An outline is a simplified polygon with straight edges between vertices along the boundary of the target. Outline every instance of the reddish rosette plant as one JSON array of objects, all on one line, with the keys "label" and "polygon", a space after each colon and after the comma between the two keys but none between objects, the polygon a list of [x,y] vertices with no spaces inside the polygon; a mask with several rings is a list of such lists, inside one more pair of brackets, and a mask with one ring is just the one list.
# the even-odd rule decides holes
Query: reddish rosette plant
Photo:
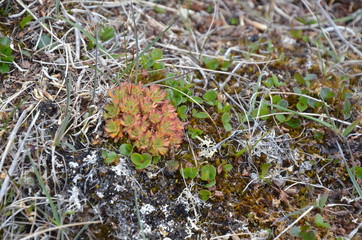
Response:
[{"label": "reddish rosette plant", "polygon": [[148,152],[154,155],[164,155],[169,151],[171,147],[178,147],[182,141],[183,128],[183,124],[178,118],[175,108],[171,105],[170,101],[166,99],[166,92],[156,85],[152,85],[149,87],[144,87],[140,84],[122,83],[122,85],[108,91],[108,95],[111,99],[111,102],[105,106],[104,118],[106,119],[106,125],[105,129],[109,137],[114,138],[114,142],[117,142],[124,137],[128,137],[139,151],[144,152]]}]

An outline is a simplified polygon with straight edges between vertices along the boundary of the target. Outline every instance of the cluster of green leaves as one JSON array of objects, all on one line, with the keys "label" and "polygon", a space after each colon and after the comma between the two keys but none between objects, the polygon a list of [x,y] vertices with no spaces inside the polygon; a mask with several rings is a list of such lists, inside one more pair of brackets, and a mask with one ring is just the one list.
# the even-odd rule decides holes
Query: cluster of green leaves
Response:
[{"label": "cluster of green leaves", "polygon": [[[191,178],[189,179],[194,179],[198,177],[199,179],[205,183],[204,186],[206,188],[211,188],[216,185],[216,180],[217,170],[213,165],[207,164],[208,165],[204,165],[200,168],[196,167],[191,167],[181,168],[180,171],[182,177],[186,179]],[[199,192],[201,199],[205,201],[209,199],[212,194],[210,190],[204,189],[203,189],[199,191]],[[223,161],[221,165],[217,168],[226,173],[227,173],[232,170],[232,165],[227,163],[226,161]]]},{"label": "cluster of green leaves", "polygon": [[141,56],[141,63],[143,68],[149,71],[156,70],[161,70],[165,68],[165,63],[163,62],[157,61],[160,60],[163,58],[163,51],[160,49],[154,48],[151,52],[150,54],[146,54]]},{"label": "cluster of green leaves", "polygon": [[177,109],[178,117],[184,122],[187,118],[187,110],[188,108],[186,104],[189,100],[190,103],[192,96],[192,92],[191,88],[194,84],[187,84],[184,79],[176,80],[173,79],[173,74],[170,74],[168,75],[167,76],[168,80],[164,83],[171,88],[169,88],[165,90],[167,93],[167,98]]},{"label": "cluster of green leaves", "polygon": [[[305,224],[299,227],[293,227],[291,230],[291,234],[294,236],[302,238],[302,240],[314,240],[316,239],[315,230],[316,232],[318,228],[329,228],[331,227],[329,223],[324,221],[324,220],[321,214],[317,213],[314,217],[314,223],[315,224],[306,222]],[[324,208],[328,198],[328,193],[324,193],[318,201],[313,205],[313,209],[318,209],[322,210]],[[340,238],[335,238],[338,239],[342,239]]]},{"label": "cluster of green leaves", "polygon": [[[221,120],[226,131],[230,131],[231,129],[230,121],[231,121],[230,111],[232,106],[217,99],[217,92],[214,90],[208,90],[202,97],[193,96],[191,88],[194,84],[188,84],[183,80],[178,80],[170,79],[165,82],[171,88],[166,89],[167,93],[167,98],[177,109],[178,115],[183,122],[187,119],[187,102],[196,103],[197,105],[201,105],[205,103],[209,106],[214,106],[217,110],[220,115]],[[201,119],[207,118],[210,116],[204,111],[199,111],[194,108],[192,110],[192,116]],[[188,127],[188,132],[193,139],[202,134],[202,130]],[[168,78],[172,77],[168,74]]]},{"label": "cluster of green leaves", "polygon": [[[295,73],[294,77],[297,83],[301,87],[293,87],[294,94],[297,98],[297,102],[289,102],[288,99],[283,99],[281,95],[277,94],[273,95],[269,100],[262,99],[258,107],[251,112],[252,117],[259,117],[263,120],[267,120],[272,115],[281,123],[283,123],[292,128],[298,128],[302,123],[300,117],[303,116],[303,112],[318,112],[322,107],[326,107],[328,103],[342,101],[343,106],[335,111],[340,111],[346,120],[350,117],[352,105],[349,99],[353,96],[343,89],[337,93],[328,87],[321,87],[320,90],[319,95],[317,96],[309,90],[312,81],[316,79],[316,74],[308,74],[304,77],[297,73]],[[286,83],[281,82],[276,75],[272,74],[272,76],[264,81],[263,82],[266,87],[270,88],[284,86]],[[297,111],[300,114],[296,114]]]},{"label": "cluster of green leaves", "polygon": [[27,24],[32,20],[33,20],[33,17],[30,15],[28,15],[24,17],[19,23],[19,27],[22,29],[24,29]]},{"label": "cluster of green leaves", "polygon": [[[230,131],[232,128],[230,124],[231,119],[230,112],[232,106],[228,104],[224,104],[219,100],[217,100],[217,92],[214,90],[208,90],[203,96],[203,100],[199,97],[193,97],[193,98],[197,103],[201,104],[205,102],[207,104],[216,108],[218,112],[221,116],[221,121],[226,131]],[[193,108],[192,113],[193,117],[198,118],[206,118],[208,117],[207,113],[202,111],[200,112]],[[192,132],[195,132],[191,129],[188,129]]]},{"label": "cluster of green leaves", "polygon": [[10,39],[7,37],[4,37],[0,38],[0,73],[4,74],[10,71],[10,67],[9,65],[13,63],[14,57],[12,54],[13,52],[10,46]]},{"label": "cluster of green leaves", "polygon": [[[105,42],[115,37],[115,29],[113,27],[109,26],[105,26],[100,29],[99,28],[97,35],[98,33],[99,39],[103,42]],[[96,46],[96,42],[91,39],[90,39],[87,45],[87,49],[89,50],[94,48]]]},{"label": "cluster of green leaves", "polygon": [[188,126],[188,133],[192,139],[196,139],[198,136],[202,135],[203,131],[201,129],[193,128],[190,126]]},{"label": "cluster of green leaves", "polygon": [[232,62],[210,57],[203,57],[203,61],[204,65],[207,69],[214,70],[218,70],[227,71],[231,65]]},{"label": "cluster of green leaves", "polygon": [[[302,240],[315,240],[316,238],[315,234],[315,230],[311,224],[308,223],[304,225],[299,227],[295,227],[291,229],[291,234],[294,236],[302,238]],[[319,228],[330,228],[330,224],[324,221],[323,217],[319,213],[315,215],[314,220],[314,225]]]},{"label": "cluster of green leaves", "polygon": [[[119,153],[124,156],[130,157],[132,162],[136,165],[136,169],[142,169],[146,168],[150,165],[152,161],[155,163],[157,163],[159,159],[159,156],[152,156],[148,153],[144,153],[140,154],[140,153],[133,152],[134,148],[135,147],[131,144],[122,144],[119,148]],[[120,156],[116,153],[117,152],[104,150],[102,153],[102,157],[104,158],[105,163],[110,164],[117,162]]]}]

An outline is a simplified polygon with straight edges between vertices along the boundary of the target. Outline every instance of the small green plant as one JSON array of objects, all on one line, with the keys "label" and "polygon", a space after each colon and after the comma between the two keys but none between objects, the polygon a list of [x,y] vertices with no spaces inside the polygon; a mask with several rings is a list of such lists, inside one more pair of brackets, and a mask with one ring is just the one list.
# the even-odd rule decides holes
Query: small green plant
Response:
[{"label": "small green plant", "polygon": [[275,74],[272,74],[272,77],[269,78],[262,82],[266,85],[264,86],[267,86],[268,88],[275,87],[283,86],[286,84],[278,81],[280,80],[278,78]]},{"label": "small green plant", "polygon": [[156,48],[152,50],[150,54],[145,55],[141,56],[141,60],[142,66],[143,68],[149,71],[154,70],[160,70],[165,68],[165,63],[157,61],[163,58],[163,51],[159,49]]},{"label": "small green plant", "polygon": [[10,47],[10,39],[7,37],[4,37],[0,38],[0,73],[4,74],[10,71],[10,69],[9,65],[12,64],[13,60],[14,60],[14,56],[12,56],[12,50]]},{"label": "small green plant", "polygon": [[119,149],[120,153],[125,156],[130,156],[132,152],[133,148],[132,144],[122,144]]},{"label": "small green plant", "polygon": [[[203,186],[206,188],[212,188],[216,183],[216,177],[217,173],[222,173],[220,172],[224,171],[226,175],[232,169],[232,165],[231,164],[227,164],[225,160],[219,166],[217,170],[213,165],[207,164],[209,165],[205,165],[200,168],[191,166],[192,167],[181,168],[180,171],[181,176],[185,179],[189,179],[187,178],[193,179],[198,178],[205,182],[208,182]],[[211,191],[210,191],[206,189],[199,190],[199,194],[202,200],[207,201],[210,197],[212,195]]]},{"label": "small green plant", "polygon": [[[182,140],[183,128],[183,123],[178,119],[175,109],[166,98],[166,92],[162,90],[156,84],[149,87],[144,87],[140,84],[122,83],[121,86],[112,89],[108,92],[111,102],[105,106],[104,118],[106,119],[106,125],[105,129],[109,137],[113,138],[115,143],[124,137],[130,140],[133,146],[137,148],[140,152],[148,152],[154,155],[165,155],[171,147],[178,147]],[[124,148],[129,149],[129,146]]]},{"label": "small green plant", "polygon": [[102,28],[100,33],[100,37],[103,42],[107,41],[111,39],[115,36],[115,29],[111,27],[107,26],[106,26]]},{"label": "small green plant", "polygon": [[188,133],[192,139],[195,139],[203,133],[203,131],[202,130],[193,128],[189,126],[188,129]]},{"label": "small green plant", "polygon": [[[223,104],[221,101],[217,100],[217,92],[214,90],[209,90],[203,95],[203,99],[208,105],[215,106],[217,109],[218,113],[222,114],[221,116],[221,120],[223,124],[225,131],[231,131],[232,128],[230,124],[231,118],[230,113],[229,113],[232,107],[231,105],[227,104]],[[197,118],[206,118],[209,116],[204,112],[197,112],[194,108],[193,110],[193,116]]]},{"label": "small green plant", "polygon": [[210,188],[214,186],[216,183],[215,176],[216,178],[216,168],[214,166],[210,165],[206,165],[201,168],[201,180],[207,182],[207,184],[203,185],[207,188]]},{"label": "small green plant", "polygon": [[202,200],[206,201],[210,198],[212,194],[211,191],[204,189],[202,190],[201,191],[200,189],[199,194]]},{"label": "small green plant", "polygon": [[107,164],[111,164],[117,161],[119,157],[117,153],[113,151],[109,151],[106,150],[102,151],[102,157],[104,158],[104,162]]},{"label": "small green plant", "polygon": [[226,112],[228,113],[225,113],[223,114],[221,119],[225,130],[227,131],[231,131],[232,129],[232,128],[229,122],[230,122],[231,119],[230,114],[230,113]]},{"label": "small green plant", "polygon": [[203,118],[208,118],[208,116],[206,112],[202,112],[202,111],[200,112],[195,109],[192,109],[192,116],[196,118],[205,119]]},{"label": "small green plant", "polygon": [[269,163],[264,163],[263,165],[262,163],[260,177],[261,179],[265,179],[266,176],[269,170],[272,165]]},{"label": "small green plant", "polygon": [[173,74],[169,74],[168,76],[167,74],[167,78],[172,78],[166,81],[166,85],[172,87],[165,90],[168,94],[167,93],[167,98],[175,107],[179,106],[179,108],[185,105],[180,105],[186,103],[189,99],[187,96],[191,97],[192,93],[191,89],[189,89],[193,86],[192,84],[188,84],[183,80],[176,80],[172,79]]},{"label": "small green plant", "polygon": [[299,228],[297,227],[293,227],[291,231],[291,234],[294,236],[302,238],[302,240],[315,240],[315,234],[314,232],[309,225],[304,225]]},{"label": "small green plant", "polygon": [[203,62],[206,68],[211,70],[215,70],[219,69],[223,71],[227,71],[231,65],[231,61],[226,61],[215,58],[209,57],[204,57],[203,60]]},{"label": "small green plant", "polygon": [[230,19],[230,24],[233,25],[238,25],[239,21],[237,18],[234,17]]},{"label": "small green plant", "polygon": [[19,22],[19,27],[22,29],[24,29],[27,24],[32,20],[33,20],[33,17],[30,15],[29,15],[25,17]]},{"label": "small green plant", "polygon": [[324,222],[323,217],[322,218],[321,214],[316,214],[315,217],[315,225],[318,227],[325,228],[329,228],[330,226],[330,224],[326,222]]},{"label": "small green plant", "polygon": [[357,166],[353,167],[354,172],[356,177],[361,180],[362,180],[362,167],[358,167]]},{"label": "small green plant", "polygon": [[183,168],[180,170],[181,176],[185,178],[185,179],[189,178],[193,179],[196,178],[198,172],[197,168],[193,167],[185,167],[187,168]]},{"label": "small green plant", "polygon": [[152,160],[152,156],[150,154],[146,153],[138,154],[140,153],[133,153],[131,156],[131,161],[136,165],[136,169],[142,169],[146,168],[151,164]]}]

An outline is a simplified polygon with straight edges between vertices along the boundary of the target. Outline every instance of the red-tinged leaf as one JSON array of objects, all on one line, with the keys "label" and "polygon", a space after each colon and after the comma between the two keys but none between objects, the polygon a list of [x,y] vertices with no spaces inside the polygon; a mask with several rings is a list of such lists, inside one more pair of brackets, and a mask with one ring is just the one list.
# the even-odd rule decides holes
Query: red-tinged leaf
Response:
[{"label": "red-tinged leaf", "polygon": [[162,118],[161,112],[160,112],[155,109],[153,109],[150,113],[149,118],[151,122],[155,124],[160,122]]},{"label": "red-tinged leaf", "polygon": [[150,131],[147,131],[147,132],[140,136],[140,137],[137,142],[136,140],[135,146],[139,149],[137,150],[144,150],[149,148],[149,144],[151,140],[152,134]]},{"label": "red-tinged leaf", "polygon": [[156,155],[159,154],[164,155],[167,153],[169,144],[169,141],[164,138],[165,137],[160,134],[156,134],[158,135],[154,135],[151,139],[150,146],[152,147],[150,150],[151,153]]},{"label": "red-tinged leaf", "polygon": [[153,102],[152,101],[151,99],[147,97],[142,97],[144,98],[140,99],[140,106],[142,113],[147,115],[153,110],[157,107],[157,104]]},{"label": "red-tinged leaf", "polygon": [[131,84],[131,90],[130,95],[133,96],[142,96],[143,94],[143,88],[141,83],[140,83],[137,85]]},{"label": "red-tinged leaf", "polygon": [[119,119],[111,119],[106,122],[106,127],[105,129],[109,136],[113,138],[120,138],[122,137],[121,124]]},{"label": "red-tinged leaf", "polygon": [[121,84],[119,88],[123,90],[125,93],[125,94],[130,95],[131,93],[132,86],[133,84],[125,82]]},{"label": "red-tinged leaf", "polygon": [[119,88],[121,87],[117,87],[112,90],[110,90],[108,91],[108,95],[112,100],[112,101],[114,104],[119,106],[119,105],[124,97],[125,96],[125,92],[124,89]]},{"label": "red-tinged leaf", "polygon": [[139,121],[135,123],[131,129],[127,132],[129,136],[133,139],[139,139],[142,135],[147,130],[148,126],[148,122]]},{"label": "red-tinged leaf", "polygon": [[123,136],[122,131],[131,140],[133,145],[141,152],[148,152],[155,155],[165,155],[171,147],[179,147],[182,140],[184,125],[178,118],[174,107],[166,97],[166,92],[155,85],[148,87],[143,87],[141,83],[137,85],[129,83],[123,83],[108,93],[112,99],[113,107],[109,106],[105,106],[105,118],[112,118],[117,119],[117,123],[107,122],[107,133],[117,141]]},{"label": "red-tinged leaf", "polygon": [[176,145],[174,146],[178,147],[180,143],[181,143],[183,139],[182,140],[182,135],[178,133],[179,134],[174,133],[176,134],[173,134],[169,136],[169,140],[171,145]]},{"label": "red-tinged leaf", "polygon": [[164,103],[162,106],[162,112],[165,117],[172,117],[176,116],[177,117],[176,113],[175,115],[176,109],[172,106],[174,105]]},{"label": "red-tinged leaf", "polygon": [[135,114],[139,113],[139,102],[136,98],[135,96],[127,96],[129,97],[124,97],[121,104],[120,103],[120,108],[123,112],[131,114]]},{"label": "red-tinged leaf", "polygon": [[104,118],[106,119],[110,118],[114,118],[117,117],[120,112],[120,108],[116,105],[112,103],[111,103],[107,105],[106,105],[104,109],[105,109]]},{"label": "red-tinged leaf", "polygon": [[166,96],[166,92],[161,89],[160,88],[159,86],[152,84],[149,88],[145,89],[144,93],[145,91],[146,96],[152,100],[152,102],[156,103],[160,103],[165,100]]},{"label": "red-tinged leaf", "polygon": [[133,126],[136,122],[140,120],[140,116],[139,115],[125,114],[124,113],[123,117],[120,122],[121,122],[122,125],[128,127]]}]

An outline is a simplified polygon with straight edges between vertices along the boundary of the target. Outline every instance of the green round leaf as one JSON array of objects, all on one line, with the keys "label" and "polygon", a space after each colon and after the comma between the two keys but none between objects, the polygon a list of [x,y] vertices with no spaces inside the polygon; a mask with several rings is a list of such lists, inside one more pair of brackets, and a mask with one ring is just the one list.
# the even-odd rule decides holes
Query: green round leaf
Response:
[{"label": "green round leaf", "polygon": [[305,104],[301,102],[298,102],[296,106],[299,111],[301,112],[305,111],[308,107],[308,104]]},{"label": "green round leaf", "polygon": [[224,171],[227,172],[231,171],[233,167],[231,164],[225,164],[223,167]]},{"label": "green round leaf", "polygon": [[152,156],[151,155],[147,153],[143,153],[142,155],[143,159],[143,161],[152,161]]},{"label": "green round leaf", "polygon": [[277,95],[274,95],[272,98],[272,102],[273,104],[277,104],[282,100],[281,96]]},{"label": "green round leaf", "polygon": [[[262,117],[262,116],[270,114],[270,112],[268,108],[261,108],[259,112],[259,110],[260,109],[254,109],[252,112],[253,117],[257,117],[257,116],[261,117],[262,120],[265,120],[269,118],[267,117]],[[258,114],[259,113],[259,116]]]},{"label": "green round leaf", "polygon": [[315,222],[316,226],[323,228],[329,228],[330,226],[330,224],[328,223],[323,221],[323,218],[320,214],[316,214],[315,217]]},{"label": "green round leaf", "polygon": [[132,144],[122,144],[119,149],[120,153],[125,156],[130,156],[131,153],[133,148]]},{"label": "green round leaf", "polygon": [[283,122],[287,121],[286,120],[285,116],[282,114],[278,114],[276,115],[275,116],[275,117],[278,121]]},{"label": "green round leaf", "polygon": [[206,181],[213,181],[215,179],[216,175],[216,168],[214,166],[210,165],[206,165],[202,167],[201,172],[201,180]]},{"label": "green round leaf", "polygon": [[218,68],[219,64],[218,60],[214,58],[205,57],[203,58],[206,68],[213,70],[216,70]]},{"label": "green round leaf", "polygon": [[165,68],[165,63],[163,62],[156,62],[153,64],[153,68],[156,70],[161,70]]},{"label": "green round leaf", "polygon": [[194,178],[197,176],[197,169],[194,167],[186,167],[188,168],[184,168],[180,170],[181,175],[186,179],[189,178],[193,179]]},{"label": "green round leaf", "polygon": [[217,181],[213,180],[203,186],[206,188],[210,188],[212,187],[217,183],[215,182]]},{"label": "green round leaf", "polygon": [[225,124],[228,123],[231,119],[230,114],[229,113],[225,113],[221,116],[223,117],[221,118],[223,123]]},{"label": "green round leaf", "polygon": [[211,102],[215,100],[217,98],[217,94],[215,90],[208,90],[203,96],[203,97],[205,101],[209,101]]},{"label": "green round leaf", "polygon": [[199,194],[202,200],[207,201],[210,197],[212,194],[209,190],[201,190],[200,189]]},{"label": "green round leaf", "polygon": [[151,56],[153,60],[157,60],[162,59],[163,55],[163,53],[161,49],[156,48],[151,51]]},{"label": "green round leaf", "polygon": [[152,160],[153,159],[149,159],[145,160],[142,164],[138,165],[136,165],[136,169],[142,169],[146,168],[151,164]]},{"label": "green round leaf", "polygon": [[102,30],[101,35],[101,39],[102,41],[106,41],[114,37],[115,33],[115,32],[114,28],[110,27],[104,27]]},{"label": "green round leaf", "polygon": [[289,127],[294,128],[299,128],[297,127],[301,126],[301,120],[298,118],[296,118],[292,119],[294,118],[290,119],[289,121],[285,122]]},{"label": "green round leaf", "polygon": [[227,132],[232,130],[232,127],[230,123],[224,123],[223,126],[225,130],[226,132],[227,130]]},{"label": "green round leaf", "polygon": [[197,118],[207,118],[208,117],[207,113],[203,112],[197,112],[193,113],[193,116]]},{"label": "green round leaf", "polygon": [[118,156],[115,152],[111,151],[112,152],[107,153],[107,155],[104,161],[107,165],[108,164],[113,163],[116,159],[117,161]]},{"label": "green round leaf", "polygon": [[225,131],[231,131],[232,130],[232,126],[228,123],[226,123],[222,126],[224,126]]},{"label": "green round leaf", "polygon": [[133,153],[131,156],[131,160],[135,165],[139,165],[143,164],[143,162],[144,160],[142,155],[138,153]]},{"label": "green round leaf", "polygon": [[289,104],[288,101],[287,101],[283,99],[279,101],[278,104],[278,105],[282,107],[287,108]]},{"label": "green round leaf", "polygon": [[331,90],[330,88],[326,87],[322,87],[320,91],[320,95],[323,100],[327,100],[335,96],[335,95]]},{"label": "green round leaf", "polygon": [[191,101],[191,99],[188,101],[192,102],[196,102],[200,104],[204,103],[203,102],[203,101],[200,97],[195,96],[191,97],[192,99]]}]

